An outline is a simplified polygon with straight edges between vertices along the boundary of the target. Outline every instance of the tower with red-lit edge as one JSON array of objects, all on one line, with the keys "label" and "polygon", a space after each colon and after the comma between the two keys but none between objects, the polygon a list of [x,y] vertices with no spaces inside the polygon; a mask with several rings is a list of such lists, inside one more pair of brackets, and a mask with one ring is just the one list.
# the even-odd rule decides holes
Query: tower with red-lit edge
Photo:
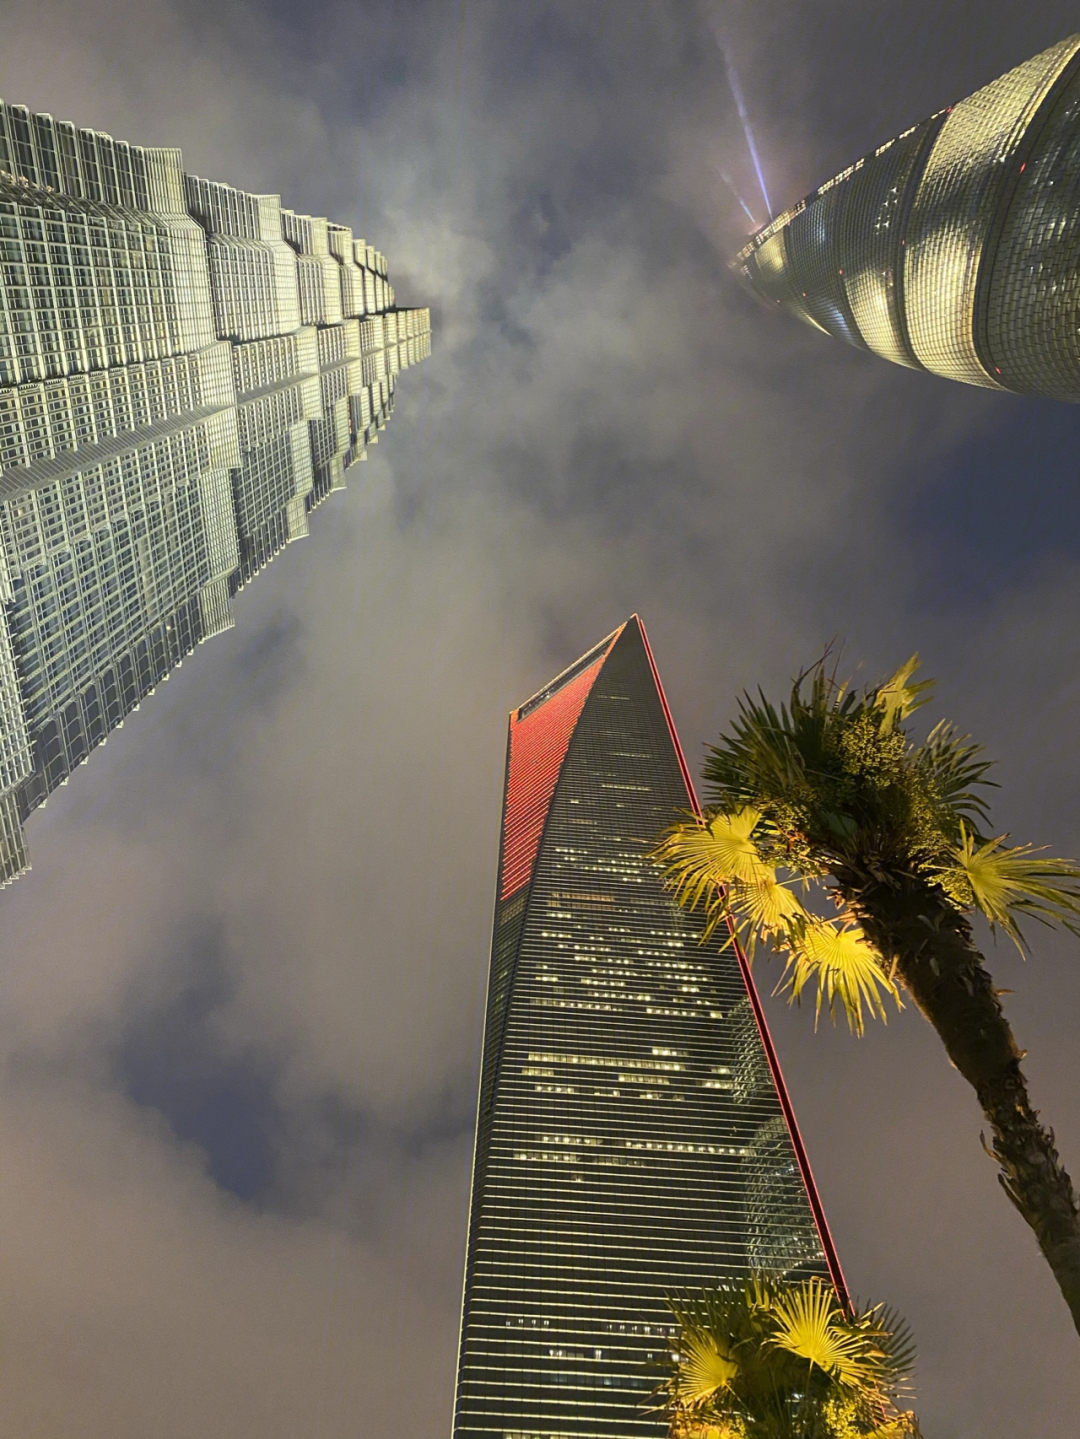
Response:
[{"label": "tower with red-lit edge", "polygon": [[742,1277],[752,1270],[828,1277],[845,1296],[842,1277],[749,970],[739,952],[699,945],[700,925],[671,904],[648,852],[665,826],[698,803],[643,627],[636,615],[511,714],[498,882],[483,1052],[454,1427],[455,1439],[607,1439],[607,1435],[660,1439],[667,1427],[645,1404],[672,1323],[665,1296]]}]

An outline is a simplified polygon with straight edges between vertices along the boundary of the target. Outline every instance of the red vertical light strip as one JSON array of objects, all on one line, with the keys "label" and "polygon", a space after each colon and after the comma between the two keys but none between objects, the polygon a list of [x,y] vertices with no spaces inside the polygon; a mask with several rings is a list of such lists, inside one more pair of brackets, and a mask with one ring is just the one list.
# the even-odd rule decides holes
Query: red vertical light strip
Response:
[{"label": "red vertical light strip", "polygon": [[[851,1306],[850,1295],[798,1125],[747,957],[729,920],[729,928],[733,945],[803,1180],[833,1285],[840,1303],[848,1310]],[[693,811],[700,816],[702,812],[644,626],[639,617],[635,615],[660,700]]]},{"label": "red vertical light strip", "polygon": [[682,776],[692,808],[696,814],[700,815],[701,811],[689,769],[666,697],[644,625],[639,616],[635,614],[630,621],[637,624],[643,643],[669,732],[675,751]]},{"label": "red vertical light strip", "polygon": [[551,800],[573,732],[609,647],[595,661],[522,719],[510,716],[510,753],[504,822],[503,857],[499,894],[504,901],[529,882]]}]

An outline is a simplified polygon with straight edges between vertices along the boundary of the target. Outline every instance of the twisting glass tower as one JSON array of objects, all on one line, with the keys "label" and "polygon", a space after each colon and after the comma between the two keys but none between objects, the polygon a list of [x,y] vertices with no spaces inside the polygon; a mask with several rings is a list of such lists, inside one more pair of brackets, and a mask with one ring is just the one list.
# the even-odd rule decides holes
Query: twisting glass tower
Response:
[{"label": "twisting glass tower", "polygon": [[598,1439],[602,1436],[658,1436],[666,1430],[641,1404],[657,1378],[646,1369],[669,1333],[665,1295],[743,1275],[750,1269],[841,1277],[755,993],[740,956],[697,946],[701,930],[668,900],[648,853],[660,830],[693,802],[691,785],[643,629],[635,616],[512,714],[478,1117],[454,1434],[457,1439]]},{"label": "twisting glass tower", "polygon": [[732,262],[737,272],[762,299],[835,336],[897,363],[984,387],[1080,401],[1080,36],[1075,34],[963,100],[915,126],[861,159],[760,231]]},{"label": "twisting glass tower", "polygon": [[344,470],[365,456],[392,411],[396,373],[430,353],[429,311],[397,308],[383,256],[345,226],[282,209],[275,195],[255,195],[185,174],[179,149],[145,149],[0,101],[0,884],[27,868],[23,821],[196,645],[232,625],[230,598],[289,542],[307,534],[308,513],[343,483]]}]

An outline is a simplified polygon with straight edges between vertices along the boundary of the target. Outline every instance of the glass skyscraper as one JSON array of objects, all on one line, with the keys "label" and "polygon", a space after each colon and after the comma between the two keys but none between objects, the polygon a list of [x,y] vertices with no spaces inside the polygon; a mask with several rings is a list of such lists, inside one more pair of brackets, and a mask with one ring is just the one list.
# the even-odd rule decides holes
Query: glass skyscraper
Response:
[{"label": "glass skyscraper", "polygon": [[308,534],[307,515],[331,493],[387,423],[398,372],[430,354],[429,311],[397,308],[384,257],[344,225],[282,209],[277,195],[256,195],[185,174],[180,150],[137,147],[0,101],[0,884],[27,868],[23,822],[198,643],[232,626],[230,598],[291,541]]},{"label": "glass skyscraper", "polygon": [[732,262],[737,272],[762,299],[843,340],[900,364],[980,386],[1080,402],[1080,36],[1075,34],[960,102],[916,125],[861,159],[761,230]]},{"label": "glass skyscraper", "polygon": [[692,787],[643,628],[635,616],[511,715],[500,860],[482,1064],[454,1431],[455,1439],[579,1439],[662,1435],[667,1428],[641,1404],[658,1379],[647,1367],[664,1349],[671,1319],[665,1295],[746,1275],[750,1269],[842,1279],[754,990],[740,956],[699,945],[700,926],[670,902],[648,852],[662,829],[693,803]]}]

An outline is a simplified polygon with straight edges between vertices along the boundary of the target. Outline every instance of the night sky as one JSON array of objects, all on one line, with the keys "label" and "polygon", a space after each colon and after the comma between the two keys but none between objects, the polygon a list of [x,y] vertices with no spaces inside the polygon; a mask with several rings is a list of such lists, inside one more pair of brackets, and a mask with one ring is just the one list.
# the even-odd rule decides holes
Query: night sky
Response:
[{"label": "night sky", "polygon": [[[395,416],[369,460],[235,605],[237,628],[198,650],[28,826],[33,872],[0,897],[0,1298],[4,1328],[0,1429],[14,1439],[445,1439],[449,1423],[507,712],[629,615],[642,613],[692,765],[747,686],[778,693],[833,640],[857,678],[882,678],[917,649],[940,687],[928,717],[952,717],[999,758],[996,828],[1080,855],[1080,408],[995,395],[893,367],[769,312],[739,290],[726,265],[750,228],[724,174],[760,220],[764,209],[722,58],[740,79],[773,204],[783,208],[872,147],[1077,29],[1065,0],[772,0],[668,0],[314,0],[5,0],[0,95],[137,143],[182,145],[186,168],[345,222],[386,253],[399,302],[432,306],[434,357],[400,379]],[[856,1040],[775,999],[766,1006],[851,1289],[906,1313],[921,1348],[918,1404],[929,1439],[1075,1439],[1080,1402],[1077,1339],[1055,1285],[980,1146],[977,1103],[913,1009]],[[1080,1178],[1080,943],[1038,932],[1026,964],[1002,943],[988,953],[1023,1048],[1034,1099]],[[766,993],[777,968],[757,961]]]}]

